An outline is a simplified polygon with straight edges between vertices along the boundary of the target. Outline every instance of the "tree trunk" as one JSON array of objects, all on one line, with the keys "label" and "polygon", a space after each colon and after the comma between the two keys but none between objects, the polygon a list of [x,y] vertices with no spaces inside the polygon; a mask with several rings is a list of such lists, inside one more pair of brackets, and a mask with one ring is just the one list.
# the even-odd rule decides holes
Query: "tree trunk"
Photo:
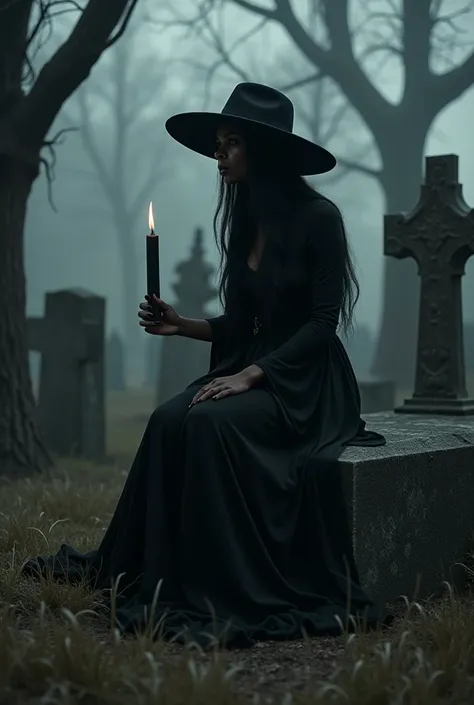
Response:
[{"label": "tree trunk", "polygon": [[32,168],[10,157],[2,155],[0,161],[0,374],[0,474],[17,477],[31,472],[45,470],[51,463],[35,421],[35,406],[28,364],[28,346],[26,324],[26,292],[23,256],[23,232],[27,200],[36,174]]},{"label": "tree trunk", "polygon": [[[418,328],[420,281],[417,272],[417,266],[413,259],[398,260],[387,256],[384,263],[383,310],[378,342],[372,371],[377,376],[394,380],[401,388],[411,388],[414,381]],[[417,129],[413,124],[405,129],[401,129],[397,134],[385,133],[383,143],[379,142],[384,166],[381,181],[386,197],[384,213],[393,214],[403,211],[409,212],[418,201],[423,171],[423,152],[428,126],[422,125]],[[381,224],[381,238],[383,238],[383,224]]]}]

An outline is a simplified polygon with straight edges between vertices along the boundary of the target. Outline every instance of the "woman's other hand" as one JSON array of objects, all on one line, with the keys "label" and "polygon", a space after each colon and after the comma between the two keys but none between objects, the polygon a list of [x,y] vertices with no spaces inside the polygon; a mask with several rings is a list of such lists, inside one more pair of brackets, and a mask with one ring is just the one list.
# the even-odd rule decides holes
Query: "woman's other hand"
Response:
[{"label": "woman's other hand", "polygon": [[253,385],[251,377],[244,371],[234,375],[223,377],[219,377],[202,387],[196,394],[190,404],[190,407],[197,403],[210,399],[218,400],[228,396],[235,395],[248,391]]},{"label": "woman's other hand", "polygon": [[[146,296],[144,302],[140,303],[139,308],[138,315],[140,319],[139,325],[143,327],[147,333],[154,335],[172,336],[178,334],[180,330],[181,318],[175,309],[161,299],[153,295],[153,297]],[[161,311],[161,322],[154,321],[153,305]]]}]

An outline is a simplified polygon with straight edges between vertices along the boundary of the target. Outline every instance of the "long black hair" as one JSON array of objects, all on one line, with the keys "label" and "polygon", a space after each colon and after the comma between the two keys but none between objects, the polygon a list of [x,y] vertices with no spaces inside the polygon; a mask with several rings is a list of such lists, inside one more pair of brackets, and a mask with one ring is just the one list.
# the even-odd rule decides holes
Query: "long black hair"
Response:
[{"label": "long black hair", "polygon": [[[321,198],[333,203],[314,189],[306,179],[276,163],[268,154],[263,155],[261,145],[257,146],[251,135],[245,135],[247,149],[248,177],[245,182],[226,184],[223,179],[219,179],[218,199],[213,221],[214,233],[220,256],[220,277],[218,290],[220,302],[226,312],[237,306],[239,294],[233,283],[239,280],[239,270],[245,263],[257,233],[257,224],[271,241],[264,244],[272,248],[281,267],[285,256],[286,230],[298,206],[315,198]],[[342,224],[344,244],[344,263],[340,325],[346,335],[352,328],[353,313],[360,291],[350,247],[345,229]]]}]

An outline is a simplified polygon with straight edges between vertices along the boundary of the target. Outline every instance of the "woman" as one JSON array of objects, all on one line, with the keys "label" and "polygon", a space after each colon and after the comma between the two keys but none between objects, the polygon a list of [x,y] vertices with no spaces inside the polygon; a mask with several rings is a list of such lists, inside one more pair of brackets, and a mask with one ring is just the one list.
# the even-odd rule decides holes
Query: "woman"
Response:
[{"label": "woman", "polygon": [[[220,175],[220,197],[214,223],[219,234],[223,265],[220,290],[225,313],[217,318],[194,320],[183,317],[156,297],[140,305],[140,323],[150,335],[177,335],[212,342],[210,372],[153,412],[112,521],[98,550],[85,556],[64,545],[54,559],[39,559],[41,567],[54,564],[55,574],[73,576],[85,568],[95,574],[99,587],[108,587],[121,573],[123,590],[118,617],[123,629],[141,626],[159,585],[156,619],[166,614],[164,633],[206,643],[212,634],[228,645],[250,644],[257,639],[291,638],[307,633],[336,633],[351,613],[375,623],[380,615],[361,589],[351,550],[351,534],[346,520],[337,460],[347,444],[384,444],[383,436],[367,432],[360,418],[360,397],[352,368],[336,332],[339,320],[347,329],[359,293],[340,212],[331,202],[314,192],[300,175],[322,173],[334,168],[335,159],[328,151],[292,133],[293,107],[288,98],[269,87],[249,83],[237,85],[221,114],[201,113],[175,115],[166,124],[169,133],[182,144],[216,160]],[[162,311],[161,323],[154,322],[154,306]]]}]

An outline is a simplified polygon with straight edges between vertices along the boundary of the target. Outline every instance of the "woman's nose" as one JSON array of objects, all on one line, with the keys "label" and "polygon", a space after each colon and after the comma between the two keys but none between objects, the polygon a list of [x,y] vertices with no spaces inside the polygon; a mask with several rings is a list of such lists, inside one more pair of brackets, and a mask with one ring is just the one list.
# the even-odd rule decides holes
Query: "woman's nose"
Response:
[{"label": "woman's nose", "polygon": [[214,155],[217,160],[224,158],[225,158],[225,152],[222,147],[219,147],[216,151]]}]

